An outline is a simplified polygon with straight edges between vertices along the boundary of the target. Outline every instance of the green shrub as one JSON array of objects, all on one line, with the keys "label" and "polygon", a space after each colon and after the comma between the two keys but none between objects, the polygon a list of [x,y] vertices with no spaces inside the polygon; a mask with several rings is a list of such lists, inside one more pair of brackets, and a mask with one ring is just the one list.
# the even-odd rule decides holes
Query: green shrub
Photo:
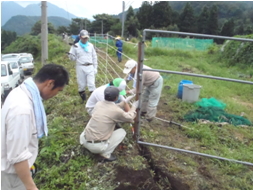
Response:
[{"label": "green shrub", "polygon": [[[220,58],[221,58],[225,61],[231,66],[233,65],[248,66],[253,66],[253,53],[252,55],[253,47],[253,43],[248,42],[232,41],[228,41],[226,45],[225,43],[224,51],[222,53]],[[253,34],[245,36],[237,36],[235,37],[245,38],[249,38],[253,39]]]}]

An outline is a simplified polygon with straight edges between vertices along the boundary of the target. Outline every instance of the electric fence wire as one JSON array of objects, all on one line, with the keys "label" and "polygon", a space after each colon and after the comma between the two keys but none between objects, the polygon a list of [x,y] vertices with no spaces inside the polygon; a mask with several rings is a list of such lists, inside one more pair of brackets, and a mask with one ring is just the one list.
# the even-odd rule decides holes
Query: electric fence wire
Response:
[{"label": "electric fence wire", "polygon": [[[109,65],[108,63],[109,66],[112,70],[117,76],[117,77],[122,78],[118,73],[108,61]],[[103,62],[100,61],[100,65],[101,63],[105,69],[105,64],[104,66]],[[132,89],[127,85],[126,84],[127,89],[131,90],[129,89]],[[101,57],[104,61],[104,59],[100,54],[99,57]],[[123,70],[118,66],[120,68],[121,72]],[[108,72],[109,74],[111,73],[109,72]],[[117,64],[116,63],[116,65],[117,65]],[[104,72],[103,71],[103,73],[104,73]],[[135,79],[134,78],[134,80],[135,80]]]},{"label": "electric fence wire", "polygon": [[[112,67],[114,66],[118,67],[120,71],[123,71],[123,67],[122,69],[111,57],[107,52],[108,52],[108,48],[110,48],[116,51],[118,49],[116,49],[108,44],[108,40],[107,39],[107,43],[99,42],[97,39],[97,43],[106,45],[106,52],[98,48],[96,48],[97,51],[101,53],[105,54],[106,58],[106,59],[102,56],[99,54],[98,53],[98,57],[102,59],[102,60],[106,62],[104,65],[102,61],[99,61],[99,65],[102,65],[106,70],[106,73],[104,71],[103,69],[100,69],[106,77],[109,73],[113,81],[114,77],[110,74],[112,73],[108,72],[107,66],[109,66],[116,75],[120,78],[122,78],[121,77],[117,71]],[[161,121],[169,123],[173,123],[173,122],[160,118],[156,117],[155,118]],[[122,53],[122,55],[128,58],[129,59],[133,59],[126,55]],[[108,57],[113,64],[113,66],[108,62]],[[184,128],[189,128],[182,125],[180,126]],[[127,88],[130,89],[132,89],[128,86],[127,84]],[[132,77],[133,80],[136,81],[136,79]],[[109,82],[111,81],[107,78],[107,82],[108,80]],[[126,78],[125,76],[124,78]]]},{"label": "electric fence wire", "polygon": [[[100,41],[95,39],[90,39],[90,41],[94,41],[99,44],[103,44],[106,45],[106,43]],[[116,52],[119,52],[117,49],[110,45],[109,44],[108,42],[108,46]],[[129,59],[133,59],[127,56],[127,55],[122,52],[120,53],[125,57]]]}]

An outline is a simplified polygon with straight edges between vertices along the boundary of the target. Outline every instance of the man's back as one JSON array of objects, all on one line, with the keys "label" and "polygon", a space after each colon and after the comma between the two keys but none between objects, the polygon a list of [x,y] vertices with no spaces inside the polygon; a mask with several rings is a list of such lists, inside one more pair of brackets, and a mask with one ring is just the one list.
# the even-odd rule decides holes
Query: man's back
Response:
[{"label": "man's back", "polygon": [[123,42],[121,40],[117,40],[116,43],[116,47],[121,48],[122,48],[123,44]]},{"label": "man's back", "polygon": [[95,89],[87,101],[86,106],[84,107],[89,108],[93,108],[96,104],[99,101],[103,101],[104,99],[104,92],[105,88],[109,85],[107,84],[102,86],[101,86]]},{"label": "man's back", "polygon": [[113,131],[116,123],[129,122],[133,123],[133,120],[136,114],[134,106],[129,112],[126,112],[118,106],[121,104],[116,105],[114,102],[107,101],[105,100],[97,103],[93,111],[92,117],[87,125],[85,130],[87,139],[88,140],[92,139],[93,140],[105,140],[109,138]]}]

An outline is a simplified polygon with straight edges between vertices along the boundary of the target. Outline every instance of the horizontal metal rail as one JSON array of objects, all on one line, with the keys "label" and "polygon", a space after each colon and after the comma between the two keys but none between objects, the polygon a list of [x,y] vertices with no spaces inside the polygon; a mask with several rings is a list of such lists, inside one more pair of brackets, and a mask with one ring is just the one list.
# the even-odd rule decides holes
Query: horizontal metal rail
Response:
[{"label": "horizontal metal rail", "polygon": [[248,42],[253,42],[253,39],[240,38],[232,37],[223,36],[211,35],[195,33],[190,33],[182,32],[172,31],[156,30],[148,29],[144,29],[143,32],[143,41],[145,41],[146,32],[151,32],[156,33],[154,32],[162,33],[175,34],[189,36],[201,37],[212,38],[222,39],[231,40],[241,41]]},{"label": "horizontal metal rail", "polygon": [[226,158],[212,155],[207,154],[203,153],[201,153],[193,151],[186,150],[172,147],[161,145],[156,144],[152,143],[149,143],[141,141],[137,141],[137,143],[141,144],[146,145],[162,148],[168,149],[176,151],[188,153],[202,156],[218,159],[223,160],[239,163],[241,164],[253,166],[253,163],[247,162],[231,159]]},{"label": "horizontal metal rail", "polygon": [[184,75],[198,77],[204,78],[208,78],[220,80],[235,82],[247,84],[249,84],[253,85],[253,82],[249,81],[241,80],[226,78],[214,76],[206,75],[197,74],[184,72],[173,71],[167,70],[151,69],[149,69],[143,68],[143,71],[149,71],[160,72],[174,74]]}]

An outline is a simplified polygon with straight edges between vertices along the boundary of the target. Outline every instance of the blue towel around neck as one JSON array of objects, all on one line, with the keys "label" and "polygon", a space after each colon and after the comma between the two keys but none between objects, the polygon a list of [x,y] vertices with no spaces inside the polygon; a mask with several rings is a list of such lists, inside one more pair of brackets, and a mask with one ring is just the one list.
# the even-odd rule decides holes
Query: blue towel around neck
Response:
[{"label": "blue towel around neck", "polygon": [[79,40],[79,44],[87,53],[88,51],[88,43],[87,41],[84,45],[81,41],[82,40]]},{"label": "blue towel around neck", "polygon": [[43,136],[48,134],[47,121],[45,110],[43,105],[39,90],[37,86],[31,77],[28,77],[24,82],[25,85],[27,89],[31,94],[32,98],[35,117],[36,121],[37,135],[38,138],[44,137]]}]

